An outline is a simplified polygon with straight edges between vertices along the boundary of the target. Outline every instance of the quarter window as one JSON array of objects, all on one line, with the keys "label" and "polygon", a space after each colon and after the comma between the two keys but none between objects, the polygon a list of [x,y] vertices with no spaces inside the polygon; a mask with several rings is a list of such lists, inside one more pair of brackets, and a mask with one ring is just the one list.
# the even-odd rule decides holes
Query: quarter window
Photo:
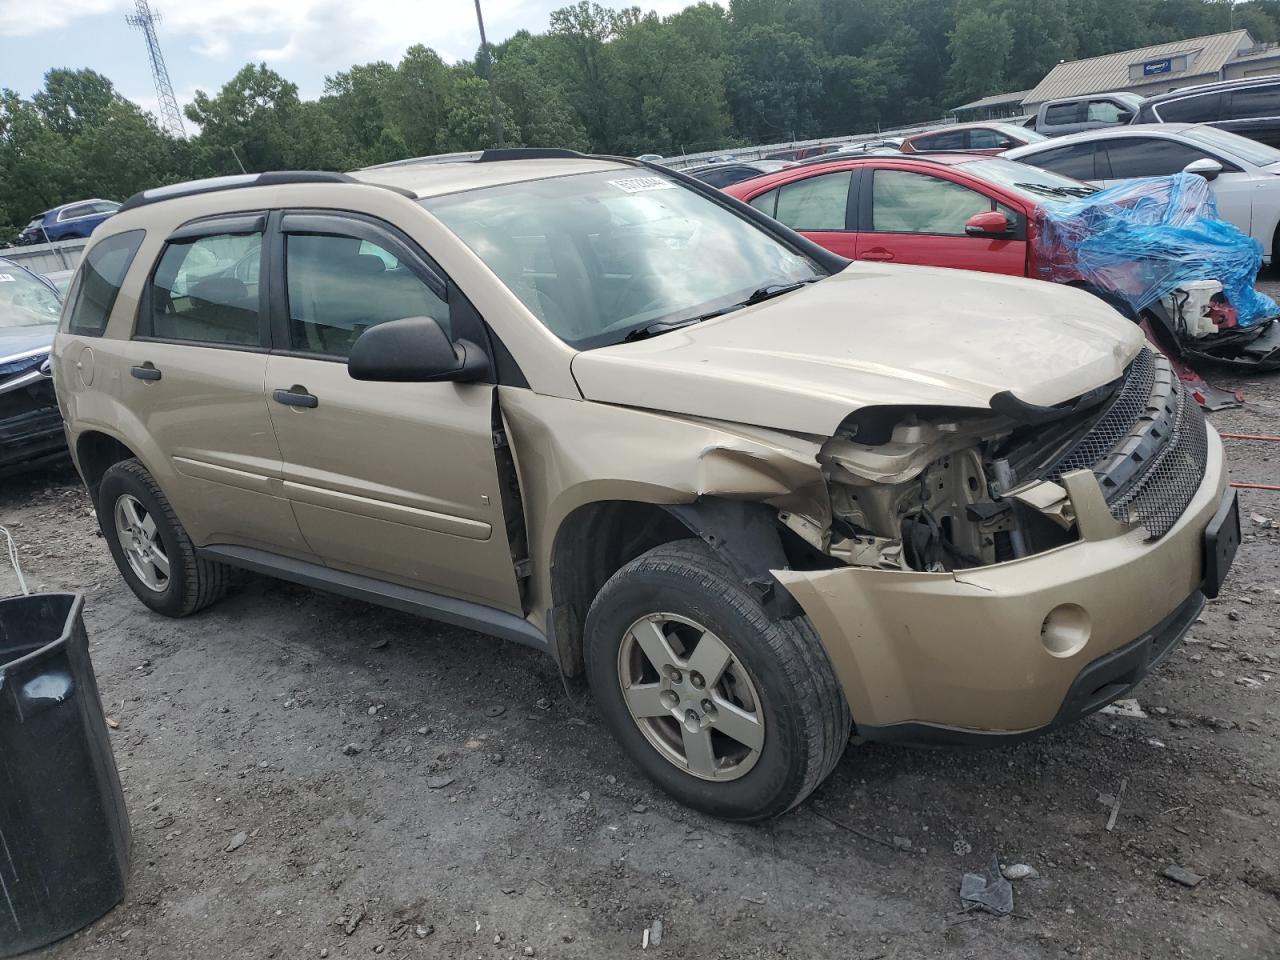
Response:
[{"label": "quarter window", "polygon": [[262,343],[258,283],[237,277],[237,267],[247,259],[261,254],[262,237],[260,233],[212,235],[170,243],[166,248],[155,271],[150,292],[150,335],[160,339],[259,347]]},{"label": "quarter window", "polygon": [[1109,179],[1122,179],[1171,175],[1181,171],[1192,162],[1208,157],[1206,153],[1173,140],[1150,138],[1124,138],[1106,141],[1098,146],[1104,150],[1109,163]]},{"label": "quarter window", "polygon": [[841,231],[846,229],[846,218],[851,171],[845,171],[820,175],[784,185],[778,191],[776,219],[796,230],[821,231]]},{"label": "quarter window", "polygon": [[897,170],[876,170],[873,177],[872,206],[872,229],[877,232],[909,234],[965,235],[964,227],[967,220],[976,214],[988,212],[998,208],[1012,218],[1014,212],[996,203],[993,199],[961,185],[932,176]]},{"label": "quarter window", "polygon": [[72,335],[97,337],[103,334],[124,277],[145,235],[143,230],[133,230],[107,237],[93,246],[86,255],[83,263],[76,276],[67,300],[72,304],[69,310],[66,331]]},{"label": "quarter window", "polygon": [[418,316],[431,316],[451,336],[448,304],[434,293],[395,253],[374,242],[349,236],[296,234],[286,236],[286,262],[290,347],[295,351],[346,358],[356,340],[365,329],[387,321]]}]

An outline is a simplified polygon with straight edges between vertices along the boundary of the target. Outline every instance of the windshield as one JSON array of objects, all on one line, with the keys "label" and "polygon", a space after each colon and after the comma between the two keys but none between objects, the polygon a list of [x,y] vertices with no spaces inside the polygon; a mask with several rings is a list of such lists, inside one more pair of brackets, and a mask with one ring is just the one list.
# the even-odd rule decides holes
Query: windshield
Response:
[{"label": "windshield", "polygon": [[546,327],[566,342],[582,350],[618,342],[634,332],[658,324],[675,324],[734,307],[763,289],[809,281],[826,275],[815,263],[723,206],[663,175],[613,170],[509,184],[427,199],[420,202],[465,242]]},{"label": "windshield", "polygon": [[5,264],[0,264],[0,329],[39,326],[57,323],[61,307],[58,296],[41,282],[24,271]]},{"label": "windshield", "polygon": [[1000,158],[989,158],[964,164],[964,170],[994,185],[1009,189],[1033,201],[1043,203],[1059,203],[1074,200],[1097,192],[1097,188],[1085,183],[1038,168],[1014,161]]},{"label": "windshield", "polygon": [[1254,140],[1212,126],[1194,126],[1184,130],[1183,135],[1189,139],[1228,153],[1254,165],[1262,166],[1280,162],[1280,150]]}]

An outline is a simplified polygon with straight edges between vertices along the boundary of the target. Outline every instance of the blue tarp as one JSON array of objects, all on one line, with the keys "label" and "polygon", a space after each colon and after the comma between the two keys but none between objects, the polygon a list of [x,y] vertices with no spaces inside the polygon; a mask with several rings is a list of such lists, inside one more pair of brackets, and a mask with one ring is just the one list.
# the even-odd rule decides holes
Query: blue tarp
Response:
[{"label": "blue tarp", "polygon": [[1224,295],[1237,312],[1239,326],[1248,327],[1280,313],[1277,303],[1253,287],[1263,254],[1259,243],[1219,217],[1210,184],[1201,176],[1181,172],[1173,176],[1146,178],[1127,182],[1070,202],[1043,206],[1040,228],[1054,280],[1068,281],[1081,279],[1119,295],[1137,313],[1185,283],[1199,280],[1216,280],[1222,284]]}]

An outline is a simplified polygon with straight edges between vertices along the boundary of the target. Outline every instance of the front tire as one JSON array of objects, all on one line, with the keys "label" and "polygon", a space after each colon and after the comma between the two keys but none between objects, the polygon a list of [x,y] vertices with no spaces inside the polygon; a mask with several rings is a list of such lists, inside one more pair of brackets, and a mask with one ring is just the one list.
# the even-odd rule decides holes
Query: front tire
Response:
[{"label": "front tire", "polygon": [[831,664],[807,617],[779,621],[770,616],[734,573],[698,539],[660,545],[624,566],[601,589],[588,612],[584,652],[588,681],[605,723],[628,755],[650,779],[685,804],[712,815],[733,821],[753,821],[779,815],[804,800],[831,772],[848,742],[852,720]]},{"label": "front tire", "polygon": [[140,600],[152,610],[170,617],[184,617],[201,609],[221,598],[226,589],[227,569],[221,564],[199,558],[191,541],[157,482],[138,460],[132,459],[114,464],[106,471],[99,487],[97,509],[99,522],[113,558],[126,582]]}]

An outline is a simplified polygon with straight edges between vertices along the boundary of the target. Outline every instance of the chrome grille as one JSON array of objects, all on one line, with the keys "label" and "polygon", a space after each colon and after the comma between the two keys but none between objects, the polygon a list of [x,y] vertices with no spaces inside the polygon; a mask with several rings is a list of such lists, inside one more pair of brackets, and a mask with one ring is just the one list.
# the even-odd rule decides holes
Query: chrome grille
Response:
[{"label": "chrome grille", "polygon": [[1166,358],[1144,348],[1135,358],[1114,401],[1088,434],[1046,473],[1053,480],[1076,469],[1091,468],[1097,476],[1112,515],[1123,523],[1144,525],[1151,541],[1164,535],[1179,519],[1202,482],[1207,464],[1207,424],[1191,392],[1185,389]]}]

